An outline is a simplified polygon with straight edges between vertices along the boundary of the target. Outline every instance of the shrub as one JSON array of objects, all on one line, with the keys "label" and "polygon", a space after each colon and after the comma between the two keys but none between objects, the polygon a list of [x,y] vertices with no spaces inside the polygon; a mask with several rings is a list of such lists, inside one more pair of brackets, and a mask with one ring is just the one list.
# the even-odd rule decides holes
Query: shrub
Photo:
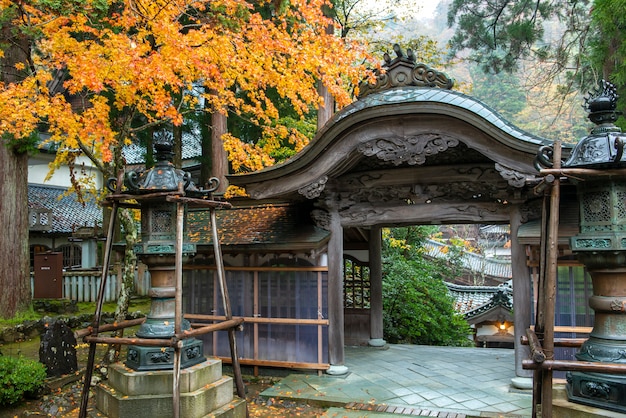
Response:
[{"label": "shrub", "polygon": [[463,317],[455,312],[453,300],[443,281],[443,277],[454,277],[456,266],[434,260],[426,260],[420,252],[424,237],[431,231],[424,227],[411,227],[409,228],[398,228],[388,231],[383,242],[383,307],[384,337],[387,342],[432,345],[469,346],[473,343],[467,338],[471,333],[469,326]]},{"label": "shrub", "polygon": [[40,363],[34,360],[4,356],[0,356],[0,406],[8,406],[19,402],[27,397],[34,397],[42,389],[46,376],[45,367]]}]

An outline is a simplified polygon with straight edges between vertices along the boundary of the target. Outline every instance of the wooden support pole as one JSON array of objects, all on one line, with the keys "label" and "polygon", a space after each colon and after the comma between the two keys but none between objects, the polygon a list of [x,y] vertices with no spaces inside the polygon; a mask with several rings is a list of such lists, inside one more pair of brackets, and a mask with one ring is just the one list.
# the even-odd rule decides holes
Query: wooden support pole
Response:
[{"label": "wooden support pole", "polygon": [[[215,209],[211,207],[210,212],[212,236],[218,279],[222,295],[222,299],[224,311],[227,320],[232,320],[232,313],[225,275],[225,271],[217,228],[217,223]],[[233,373],[238,395],[241,399],[245,399],[246,392],[238,357],[237,350],[235,330],[233,327],[228,330],[229,344],[230,344]],[[246,417],[250,416],[246,403]]]},{"label": "wooden support pole", "polygon": [[[588,339],[584,338],[554,338],[554,347],[577,348],[581,346]],[[521,341],[522,345],[529,345],[528,337],[524,336]]]},{"label": "wooden support pole", "polygon": [[[99,329],[99,324],[101,319],[102,307],[104,299],[104,295],[113,242],[113,237],[117,214],[118,207],[115,201],[111,210],[111,214],[108,227],[103,262],[101,280],[92,327],[92,333],[97,336]],[[95,358],[96,344],[91,342],[89,349],[87,365],[84,376],[83,389],[81,396],[81,401],[79,413],[79,418],[86,418],[89,395]],[[121,182],[122,172],[118,176],[118,190],[121,186]]]},{"label": "wooden support pole", "polygon": [[[143,324],[147,318],[140,318],[131,320],[123,321],[119,323],[100,325],[98,331],[103,332],[113,331],[130,327]],[[77,340],[84,337],[91,335],[94,331],[93,327],[89,327],[84,329],[78,330],[74,332],[74,336]]]},{"label": "wooden support pole", "polygon": [[532,360],[536,363],[541,363],[546,360],[546,356],[542,349],[541,345],[535,333],[531,329],[527,329],[526,334],[527,332],[527,340],[530,347]]},{"label": "wooden support pole", "polygon": [[174,347],[179,340],[177,338],[167,339],[152,339],[146,338],[124,337],[111,337],[91,336],[87,336],[82,340],[88,343],[101,344],[135,345],[153,347]]},{"label": "wooden support pole", "polygon": [[[175,317],[174,326],[176,336],[182,333],[182,322],[183,318],[182,311],[182,257],[184,225],[184,204],[180,201],[176,203],[177,207],[176,227],[175,264]],[[179,385],[182,351],[182,341],[180,341],[174,346],[173,383],[173,418],[180,418],[180,383]],[[183,189],[182,182],[178,188]]]},{"label": "wooden support pole", "polygon": [[[554,360],[554,327],[556,287],[558,264],[558,233],[560,198],[560,178],[556,177],[552,185],[550,196],[548,231],[548,240],[545,285],[545,291],[543,300],[544,306],[544,337],[542,346],[547,360]],[[541,410],[542,418],[552,418],[552,382],[553,376],[552,369],[544,367],[542,379]],[[553,148],[553,163],[555,169],[561,169],[561,140],[555,140]]]},{"label": "wooden support pole", "polygon": [[161,339],[130,337],[112,337],[86,336],[82,339],[88,343],[129,345],[148,346],[158,346],[174,347],[178,341],[194,337],[208,333],[222,330],[226,330],[238,327],[244,321],[241,317],[219,323],[207,325],[197,329],[184,331],[175,335],[170,339]]},{"label": "wooden support pole", "polygon": [[[536,302],[536,309],[535,332],[540,335],[539,339],[542,339],[545,327],[544,303],[546,275],[547,243],[548,239],[547,235],[548,227],[549,199],[544,195],[542,203],[541,225],[540,244],[540,255]],[[532,405],[532,418],[537,418],[542,401],[542,397],[543,369],[538,369],[533,371],[533,389],[532,394],[533,398]]]},{"label": "wooden support pole", "polygon": [[525,360],[523,363],[523,367],[527,369],[538,369],[562,371],[573,371],[586,372],[607,373],[622,374],[626,373],[626,364],[601,362],[590,362],[570,360],[546,360],[541,363],[536,363],[531,360]]}]

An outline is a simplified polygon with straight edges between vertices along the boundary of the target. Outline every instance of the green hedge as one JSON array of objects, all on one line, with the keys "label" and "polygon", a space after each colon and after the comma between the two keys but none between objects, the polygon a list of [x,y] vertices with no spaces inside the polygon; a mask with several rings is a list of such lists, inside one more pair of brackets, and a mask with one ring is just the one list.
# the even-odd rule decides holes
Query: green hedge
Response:
[{"label": "green hedge", "polygon": [[23,358],[8,357],[0,355],[0,406],[7,406],[18,403],[26,397],[31,397],[36,396],[40,389],[43,387],[46,376],[45,367],[40,363],[36,361]]}]

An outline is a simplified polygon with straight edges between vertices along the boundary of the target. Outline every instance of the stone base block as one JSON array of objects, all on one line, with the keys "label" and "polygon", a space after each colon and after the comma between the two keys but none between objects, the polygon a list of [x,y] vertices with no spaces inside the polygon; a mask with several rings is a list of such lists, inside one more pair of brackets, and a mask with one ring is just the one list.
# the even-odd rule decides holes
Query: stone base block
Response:
[{"label": "stone base block", "polygon": [[[108,385],[117,392],[130,396],[141,395],[154,395],[167,394],[171,395],[173,392],[173,372],[170,370],[148,371],[136,371],[128,367],[121,363],[116,363],[109,366],[108,379]],[[222,378],[222,362],[218,359],[209,359],[201,363],[181,370],[179,381],[181,393],[193,392],[199,389],[205,385],[213,383]]]},{"label": "stone base block", "polygon": [[[104,415],[111,418],[145,418],[171,417],[173,409],[173,376],[171,371],[152,371],[138,372],[128,368],[119,362],[109,367],[109,380],[96,386],[96,407]],[[220,416],[232,418],[243,418],[246,414],[245,400],[233,397],[233,378],[221,375],[221,360],[207,360],[206,362],[181,370],[180,382],[180,416],[187,418],[199,418],[207,416]]]}]

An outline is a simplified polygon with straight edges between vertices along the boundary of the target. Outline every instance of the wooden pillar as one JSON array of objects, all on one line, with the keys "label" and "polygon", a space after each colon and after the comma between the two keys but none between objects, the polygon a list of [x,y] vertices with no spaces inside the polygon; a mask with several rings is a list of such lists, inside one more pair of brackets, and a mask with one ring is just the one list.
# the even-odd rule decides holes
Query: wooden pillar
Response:
[{"label": "wooden pillar", "polygon": [[515,368],[517,377],[532,377],[532,371],[522,369],[522,361],[530,357],[529,347],[521,344],[521,337],[526,334],[526,330],[530,327],[532,314],[531,309],[532,304],[531,299],[531,293],[532,281],[530,271],[527,265],[525,249],[518,241],[518,231],[521,224],[521,219],[520,206],[513,206],[510,216],[511,250],[512,284],[513,288],[514,322],[514,328]]},{"label": "wooden pillar", "polygon": [[377,226],[373,226],[370,230],[369,239],[370,296],[370,336],[369,345],[376,347],[384,346],[386,342],[383,338],[383,312],[382,289],[382,243],[381,228]]},{"label": "wooden pillar", "polygon": [[347,373],[347,368],[344,364],[345,360],[344,339],[344,317],[343,294],[343,229],[341,224],[339,215],[336,209],[332,209],[330,213],[330,226],[331,236],[328,245],[328,285],[329,347],[329,357],[330,367],[327,371],[328,374],[339,375]]}]

